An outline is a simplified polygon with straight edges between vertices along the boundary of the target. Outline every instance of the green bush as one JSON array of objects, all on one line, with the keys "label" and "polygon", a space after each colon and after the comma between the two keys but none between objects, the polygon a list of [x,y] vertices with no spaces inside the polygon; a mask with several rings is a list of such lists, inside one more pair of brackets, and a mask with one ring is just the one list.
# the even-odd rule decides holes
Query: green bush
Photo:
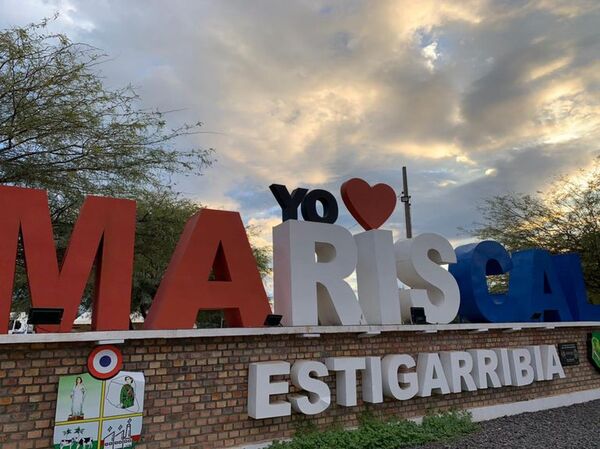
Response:
[{"label": "green bush", "polygon": [[395,419],[381,420],[367,414],[361,417],[359,427],[350,431],[337,428],[321,431],[300,431],[289,441],[274,441],[267,449],[396,449],[431,442],[448,440],[474,431],[478,426],[472,422],[469,412],[446,412],[441,414],[425,416],[421,424],[403,419]]}]

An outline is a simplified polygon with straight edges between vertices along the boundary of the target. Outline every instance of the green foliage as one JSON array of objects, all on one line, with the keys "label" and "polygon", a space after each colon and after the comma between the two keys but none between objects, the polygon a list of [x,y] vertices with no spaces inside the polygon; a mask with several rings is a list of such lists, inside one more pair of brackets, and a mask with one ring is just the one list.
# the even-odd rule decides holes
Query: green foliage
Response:
[{"label": "green foliage", "polygon": [[[174,146],[179,137],[200,133],[201,123],[185,124],[173,129],[168,128],[162,111],[140,109],[138,95],[130,86],[114,90],[107,89],[98,70],[105,56],[89,45],[71,42],[64,34],[46,34],[47,22],[0,31],[0,184],[47,189],[59,260],[63,255],[84,198],[89,194],[137,199],[137,225],[132,310],[145,314],[187,219],[200,209],[200,205],[182,197],[170,187],[170,177],[179,174],[199,174],[211,164],[212,150]],[[22,310],[28,307],[28,292],[22,257],[18,257],[13,310]],[[268,272],[269,257],[266,249],[256,248],[255,252],[262,273]],[[90,300],[89,285],[83,308]]]},{"label": "green foliage", "polygon": [[[546,249],[554,253],[576,252],[580,254],[588,293],[593,302],[600,303],[600,158],[595,160],[592,166],[570,177],[559,177],[545,192],[539,192],[535,195],[525,195],[513,193],[488,198],[480,208],[484,222],[477,223],[471,233],[481,239],[494,239],[505,245],[510,251],[514,251],[537,247]],[[500,280],[496,288],[503,289],[502,283],[507,282]]]},{"label": "green foliage", "polygon": [[44,34],[46,22],[22,28],[13,28],[0,32],[0,182],[51,190],[56,207],[55,215],[64,214],[61,208],[67,208],[84,194],[96,194],[136,196],[139,190],[162,186],[165,175],[183,172],[198,172],[210,162],[210,150],[173,148],[173,139],[199,131],[200,123],[168,129],[163,112],[139,109],[139,97],[131,87],[114,90],[106,89],[97,70],[105,56],[89,45],[71,42],[65,35]]},{"label": "green foliage", "polygon": [[169,189],[142,191],[137,200],[137,219],[135,249],[134,278],[132,292],[132,309],[138,311],[144,316],[148,310],[186,222],[193,214],[200,210],[199,205],[187,199],[179,197],[170,190]]},{"label": "green foliage", "polygon": [[446,441],[477,430],[477,425],[472,422],[469,414],[465,412],[447,412],[436,415],[426,416],[420,425],[412,421],[395,419],[381,420],[367,414],[361,417],[359,427],[353,430],[333,429],[322,431],[314,431],[297,433],[292,440],[284,442],[275,442],[268,447],[273,449],[396,449],[431,442]]}]

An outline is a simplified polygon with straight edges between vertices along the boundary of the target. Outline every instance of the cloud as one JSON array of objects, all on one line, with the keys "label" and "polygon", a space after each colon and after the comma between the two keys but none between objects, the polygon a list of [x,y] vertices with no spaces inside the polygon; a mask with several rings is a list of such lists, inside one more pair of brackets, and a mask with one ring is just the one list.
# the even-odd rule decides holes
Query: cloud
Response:
[{"label": "cloud", "polygon": [[[452,239],[464,239],[469,236],[459,228],[471,228],[478,219],[478,206],[483,205],[483,199],[492,196],[511,192],[516,193],[531,193],[548,188],[562,173],[571,174],[581,167],[587,167],[600,152],[593,153],[572,151],[578,144],[566,143],[552,146],[542,145],[503,153],[498,155],[493,167],[486,169],[483,177],[478,177],[469,182],[454,185],[440,194],[425,199],[419,203],[415,203],[413,214],[419,217],[417,232],[433,231],[441,233]],[[431,214],[428,210],[435,210],[438,214]]]},{"label": "cloud", "polygon": [[[597,3],[541,0],[516,2],[472,1],[316,1],[173,1],[168,4],[158,1],[1,1],[2,25],[32,22],[59,10],[62,16],[53,26],[106,51],[113,58],[102,69],[110,87],[131,83],[139,89],[144,106],[177,111],[168,118],[175,122],[202,120],[208,133],[180,143],[217,148],[217,163],[202,176],[177,179],[177,188],[205,205],[239,209],[247,221],[262,229],[258,236],[266,244],[279,212],[267,186],[273,182],[296,186],[328,188],[339,197],[340,184],[354,175],[372,182],[387,182],[401,191],[401,166],[408,165],[414,208],[414,226],[420,231],[434,231],[459,239],[458,226],[467,226],[479,217],[474,205],[484,197],[510,190],[529,192],[537,190],[556,174],[586,163],[597,152],[600,129],[600,40],[597,35],[600,19]],[[397,234],[404,224],[400,206],[388,222]],[[356,222],[345,212],[339,221],[357,231]]]}]

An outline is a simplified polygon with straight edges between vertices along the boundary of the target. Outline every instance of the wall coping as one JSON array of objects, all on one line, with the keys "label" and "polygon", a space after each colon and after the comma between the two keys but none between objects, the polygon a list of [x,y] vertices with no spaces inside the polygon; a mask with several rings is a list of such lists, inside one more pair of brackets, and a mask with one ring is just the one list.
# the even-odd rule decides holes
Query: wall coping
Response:
[{"label": "wall coping", "polygon": [[341,326],[306,326],[284,327],[236,328],[161,330],[94,331],[84,332],[60,333],[20,334],[6,334],[0,335],[0,345],[39,343],[72,342],[96,342],[100,344],[116,344],[123,343],[127,340],[156,339],[207,338],[245,336],[286,335],[296,335],[307,338],[317,338],[324,334],[354,333],[359,337],[367,337],[379,335],[386,332],[401,332],[434,333],[441,331],[471,331],[475,333],[486,332],[492,330],[501,330],[507,332],[514,332],[527,329],[534,329],[547,330],[559,328],[595,327],[600,329],[600,321],[580,321],[574,322],[474,323],[413,325],[409,324],[401,325],[363,325]]}]

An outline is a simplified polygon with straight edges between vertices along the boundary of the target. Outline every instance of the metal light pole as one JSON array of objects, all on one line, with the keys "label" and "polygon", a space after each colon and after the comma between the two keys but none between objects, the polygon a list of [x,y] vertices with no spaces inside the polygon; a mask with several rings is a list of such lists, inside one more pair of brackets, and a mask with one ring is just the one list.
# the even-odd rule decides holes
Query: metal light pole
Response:
[{"label": "metal light pole", "polygon": [[410,202],[411,196],[409,195],[408,188],[407,171],[406,166],[402,166],[403,186],[403,191],[400,199],[404,204],[405,213],[406,231],[406,238],[412,238],[412,233],[411,210],[411,204]]}]

